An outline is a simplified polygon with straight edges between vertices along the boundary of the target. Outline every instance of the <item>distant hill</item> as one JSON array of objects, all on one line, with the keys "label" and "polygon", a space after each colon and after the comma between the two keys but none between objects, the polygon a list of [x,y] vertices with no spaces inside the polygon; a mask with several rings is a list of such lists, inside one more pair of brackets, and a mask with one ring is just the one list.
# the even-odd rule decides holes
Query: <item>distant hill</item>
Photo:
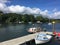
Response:
[{"label": "distant hill", "polygon": [[[41,15],[35,17],[34,15],[30,14],[22,14],[10,13],[3,13],[1,10],[0,12],[0,23],[15,23],[22,22],[26,23],[30,22],[34,23],[38,21],[45,23],[45,22],[49,22],[49,19],[46,17],[44,17]],[[51,22],[54,21],[58,23],[60,23],[60,19],[50,19]]]}]

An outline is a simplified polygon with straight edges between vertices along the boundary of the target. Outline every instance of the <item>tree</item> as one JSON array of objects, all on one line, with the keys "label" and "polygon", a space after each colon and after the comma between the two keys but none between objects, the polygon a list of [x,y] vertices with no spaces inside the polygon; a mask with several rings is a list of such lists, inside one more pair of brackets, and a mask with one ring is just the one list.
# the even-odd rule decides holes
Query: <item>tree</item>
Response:
[{"label": "tree", "polygon": [[37,16],[36,19],[38,21],[42,21],[43,19],[43,17],[41,16]]}]

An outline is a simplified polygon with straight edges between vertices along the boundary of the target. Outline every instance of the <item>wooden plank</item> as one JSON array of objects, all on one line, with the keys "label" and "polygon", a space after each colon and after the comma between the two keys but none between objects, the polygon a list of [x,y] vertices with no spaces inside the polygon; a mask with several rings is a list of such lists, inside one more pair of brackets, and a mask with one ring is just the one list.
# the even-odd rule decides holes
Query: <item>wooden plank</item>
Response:
[{"label": "wooden plank", "polygon": [[3,42],[0,43],[0,45],[18,45],[30,40],[34,39],[34,38],[36,34],[35,32],[35,34],[31,34],[21,37],[10,40]]}]

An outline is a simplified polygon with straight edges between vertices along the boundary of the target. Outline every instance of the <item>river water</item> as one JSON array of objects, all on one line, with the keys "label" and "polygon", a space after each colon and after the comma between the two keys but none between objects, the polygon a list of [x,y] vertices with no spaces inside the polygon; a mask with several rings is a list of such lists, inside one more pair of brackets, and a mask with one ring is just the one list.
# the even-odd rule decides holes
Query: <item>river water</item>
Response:
[{"label": "river water", "polygon": [[[52,31],[52,25],[49,25],[46,23],[43,24],[33,24],[35,25],[31,24],[9,24],[11,25],[3,24],[5,25],[0,25],[0,42],[1,42],[15,38],[19,37],[30,34],[26,31],[31,27],[37,27],[46,28],[47,31]],[[60,23],[56,23],[55,26],[55,30],[58,32],[60,32]],[[57,45],[56,41],[55,44],[53,41],[52,43],[49,44],[53,44],[54,43],[54,45],[55,45],[56,42]],[[60,43],[59,42],[59,44],[60,44]]]}]

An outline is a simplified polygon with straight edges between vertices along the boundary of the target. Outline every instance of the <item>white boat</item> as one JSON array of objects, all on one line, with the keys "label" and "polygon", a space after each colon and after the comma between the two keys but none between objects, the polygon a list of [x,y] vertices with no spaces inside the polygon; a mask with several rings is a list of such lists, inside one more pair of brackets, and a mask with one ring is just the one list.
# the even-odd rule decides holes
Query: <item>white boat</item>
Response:
[{"label": "white boat", "polygon": [[52,23],[48,23],[48,25],[52,25]]},{"label": "white boat", "polygon": [[34,33],[42,31],[41,30],[41,28],[40,27],[36,28],[38,27],[31,27],[33,28],[29,28],[28,32],[30,33]]},{"label": "white boat", "polygon": [[20,24],[23,23],[19,21],[18,23]]},{"label": "white boat", "polygon": [[51,20],[50,22],[50,18],[49,21],[48,25],[52,25]]},{"label": "white boat", "polygon": [[28,32],[33,33],[35,33],[37,30],[37,28],[33,27],[34,28],[29,28]]},{"label": "white boat", "polygon": [[37,23],[40,23],[40,21],[37,21]]},{"label": "white boat", "polygon": [[35,43],[37,44],[41,44],[46,43],[50,41],[52,37],[51,35],[47,35],[46,33],[42,32],[40,32],[35,38]]},{"label": "white boat", "polygon": [[32,22],[27,22],[30,24],[32,24]]}]

